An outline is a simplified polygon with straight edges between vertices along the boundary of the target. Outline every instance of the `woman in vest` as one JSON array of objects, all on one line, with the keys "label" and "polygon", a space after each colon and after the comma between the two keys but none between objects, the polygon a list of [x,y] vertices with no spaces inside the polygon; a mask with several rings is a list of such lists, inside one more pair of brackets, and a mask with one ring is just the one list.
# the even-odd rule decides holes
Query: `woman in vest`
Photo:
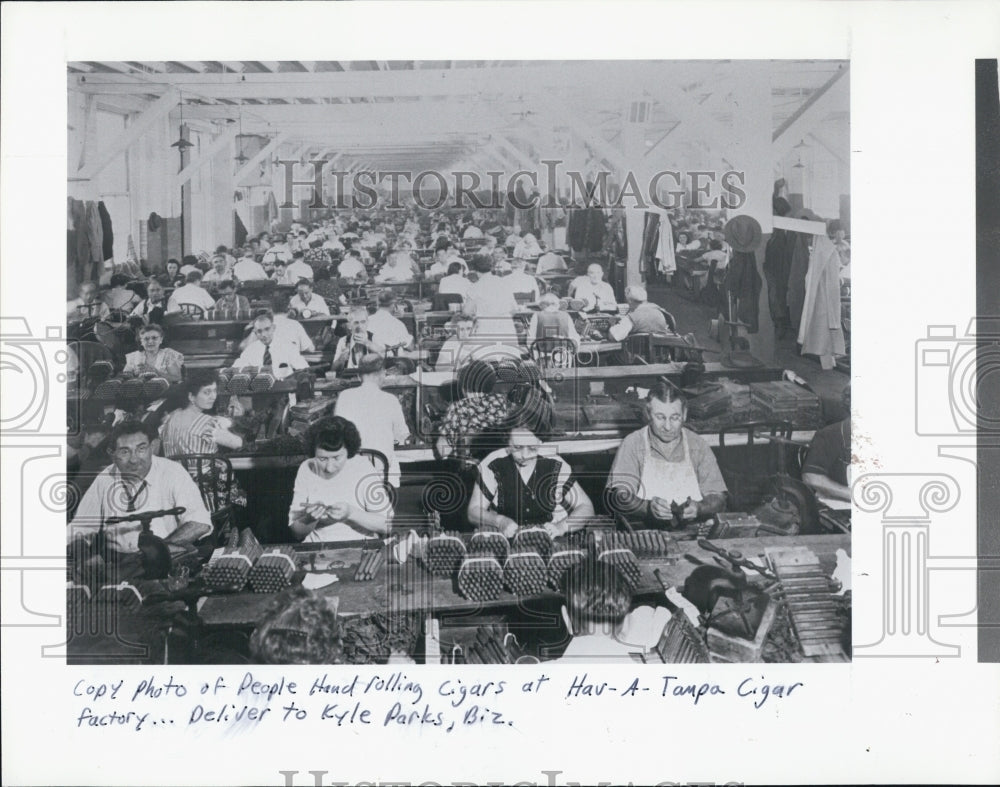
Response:
[{"label": "woman in vest", "polygon": [[547,293],[538,300],[542,310],[532,316],[528,329],[527,340],[529,348],[537,339],[550,338],[560,338],[569,339],[577,349],[580,343],[580,338],[568,313],[560,310],[560,300],[554,293]]},{"label": "woman in vest", "polygon": [[555,453],[554,446],[544,446],[538,436],[527,427],[515,426],[509,431],[506,447],[487,455],[479,465],[479,478],[470,498],[468,517],[472,524],[482,529],[499,531],[509,538],[515,534],[518,528],[543,526],[554,538],[582,526],[586,518],[595,515],[592,502],[573,476],[569,464]]}]

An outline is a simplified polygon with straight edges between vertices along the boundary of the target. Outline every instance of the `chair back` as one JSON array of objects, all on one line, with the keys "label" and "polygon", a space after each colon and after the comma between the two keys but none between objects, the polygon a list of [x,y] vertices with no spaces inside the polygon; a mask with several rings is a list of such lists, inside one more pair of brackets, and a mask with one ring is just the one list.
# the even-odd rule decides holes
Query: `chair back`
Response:
[{"label": "chair back", "polygon": [[563,337],[541,337],[533,342],[530,348],[530,356],[540,370],[551,369],[562,369],[571,368],[576,365],[576,349],[574,344],[570,339]]},{"label": "chair back", "polygon": [[[757,421],[723,428],[719,432],[719,449],[727,449],[727,436],[730,440],[727,450],[718,452],[719,466],[730,493],[732,511],[752,511],[769,492],[773,485],[773,478],[783,467],[780,452],[785,450],[784,445],[768,440],[761,440],[760,436],[765,434],[790,440],[793,429],[792,424],[786,421]],[[738,434],[745,437],[746,445],[734,445],[731,437]]]},{"label": "chair back", "polygon": [[445,293],[443,294],[437,293],[433,296],[432,311],[449,311],[449,305],[455,303],[462,304],[464,300],[460,293]]},{"label": "chair back", "polygon": [[179,303],[179,311],[190,319],[199,320],[203,320],[205,317],[205,311],[200,305],[189,303]]},{"label": "chair back", "polygon": [[672,333],[676,333],[676,321],[673,315],[663,307],[657,304],[654,304],[659,311],[663,314],[668,328]]},{"label": "chair back", "polygon": [[621,343],[623,351],[632,365],[647,364],[651,363],[653,354],[652,349],[652,334],[646,333],[634,333],[625,337]]},{"label": "chair back", "polygon": [[358,454],[365,457],[377,472],[381,474],[383,482],[388,486],[389,480],[389,461],[385,454],[377,450],[368,448],[360,448]]},{"label": "chair back", "polygon": [[518,305],[525,305],[534,302],[534,292],[515,292],[514,295],[515,300]]},{"label": "chair back", "polygon": [[180,463],[194,480],[197,486],[217,532],[222,524],[228,521],[232,508],[232,498],[235,476],[231,463],[227,458],[213,454],[188,454],[170,457],[171,460]]}]

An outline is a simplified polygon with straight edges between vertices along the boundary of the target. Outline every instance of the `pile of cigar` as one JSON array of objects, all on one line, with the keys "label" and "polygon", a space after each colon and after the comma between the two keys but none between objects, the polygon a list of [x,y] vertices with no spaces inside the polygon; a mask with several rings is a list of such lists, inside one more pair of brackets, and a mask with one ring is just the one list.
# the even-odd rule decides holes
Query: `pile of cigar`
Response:
[{"label": "pile of cigar", "polygon": [[578,548],[571,548],[557,551],[553,553],[548,562],[548,577],[549,583],[554,589],[559,590],[566,571],[586,559],[586,550]]},{"label": "pile of cigar", "polygon": [[467,553],[464,541],[454,532],[437,535],[429,540],[424,551],[424,561],[427,568],[434,576],[450,577],[455,575]]},{"label": "pile of cigar", "polygon": [[617,549],[621,548],[630,550],[636,557],[647,558],[666,557],[670,552],[670,538],[665,532],[656,530],[640,530],[633,532],[607,532],[602,535],[603,546],[606,548]]},{"label": "pile of cigar", "polygon": [[249,582],[254,593],[276,593],[290,586],[296,567],[293,548],[289,546],[275,546],[267,548],[259,557],[249,572]]},{"label": "pile of cigar", "polygon": [[544,560],[548,560],[554,546],[552,537],[544,527],[521,527],[515,534],[511,540],[511,552],[535,552]]},{"label": "pile of cigar", "polygon": [[516,552],[512,551],[508,556],[503,569],[503,576],[504,584],[513,595],[535,595],[544,591],[548,581],[548,570],[545,560],[535,551]]},{"label": "pile of cigar", "polygon": [[124,581],[116,585],[112,584],[102,586],[97,592],[94,599],[97,604],[113,605],[118,609],[130,611],[141,607],[144,599],[140,591],[135,585]]},{"label": "pile of cigar", "polygon": [[[466,647],[463,654],[466,662],[476,664],[512,664],[517,662],[524,654],[513,635],[505,633],[502,626],[495,624],[478,626],[475,640]],[[445,653],[446,657],[453,654]]]},{"label": "pile of cigar", "polygon": [[702,636],[690,621],[684,611],[678,611],[672,616],[660,637],[655,649],[664,663],[709,663],[710,659],[709,650]]},{"label": "pile of cigar", "polygon": [[470,552],[468,556],[463,560],[459,569],[457,579],[457,587],[460,595],[469,600],[482,602],[496,599],[500,596],[504,580],[504,572],[501,564],[492,552],[476,550]]},{"label": "pile of cigar", "polygon": [[615,548],[603,547],[597,550],[597,558],[598,562],[614,566],[634,590],[640,584],[641,572],[637,558],[631,550],[621,547]]},{"label": "pile of cigar", "polygon": [[230,533],[228,541],[221,554],[213,556],[203,570],[201,575],[206,585],[216,590],[231,591],[240,591],[246,584],[253,566],[264,550],[249,527],[239,531],[233,529]]},{"label": "pile of cigar", "polygon": [[381,567],[384,560],[384,550],[380,547],[364,550],[357,570],[354,577],[354,581],[370,581],[375,579]]}]

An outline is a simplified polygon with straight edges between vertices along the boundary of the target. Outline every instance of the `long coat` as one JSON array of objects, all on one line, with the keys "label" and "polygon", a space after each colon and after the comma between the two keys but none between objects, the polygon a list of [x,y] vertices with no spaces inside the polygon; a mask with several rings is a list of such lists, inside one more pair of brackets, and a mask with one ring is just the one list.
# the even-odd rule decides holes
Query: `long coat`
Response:
[{"label": "long coat", "polygon": [[825,236],[817,236],[814,242],[805,283],[805,295],[801,322],[797,341],[802,344],[802,352],[821,356],[845,353],[845,342],[841,322],[841,311],[839,277],[840,261],[839,255],[831,240]]}]

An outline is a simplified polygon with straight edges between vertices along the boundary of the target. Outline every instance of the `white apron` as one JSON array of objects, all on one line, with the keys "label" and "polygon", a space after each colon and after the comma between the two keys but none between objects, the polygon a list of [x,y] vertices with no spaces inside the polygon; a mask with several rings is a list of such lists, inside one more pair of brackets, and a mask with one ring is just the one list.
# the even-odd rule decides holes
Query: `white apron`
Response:
[{"label": "white apron", "polygon": [[668,462],[651,449],[648,426],[644,432],[645,454],[639,492],[642,499],[649,501],[655,496],[671,502],[684,503],[689,496],[695,502],[703,500],[695,471],[691,462],[687,438],[682,430],[681,438],[684,454],[681,462]]}]

